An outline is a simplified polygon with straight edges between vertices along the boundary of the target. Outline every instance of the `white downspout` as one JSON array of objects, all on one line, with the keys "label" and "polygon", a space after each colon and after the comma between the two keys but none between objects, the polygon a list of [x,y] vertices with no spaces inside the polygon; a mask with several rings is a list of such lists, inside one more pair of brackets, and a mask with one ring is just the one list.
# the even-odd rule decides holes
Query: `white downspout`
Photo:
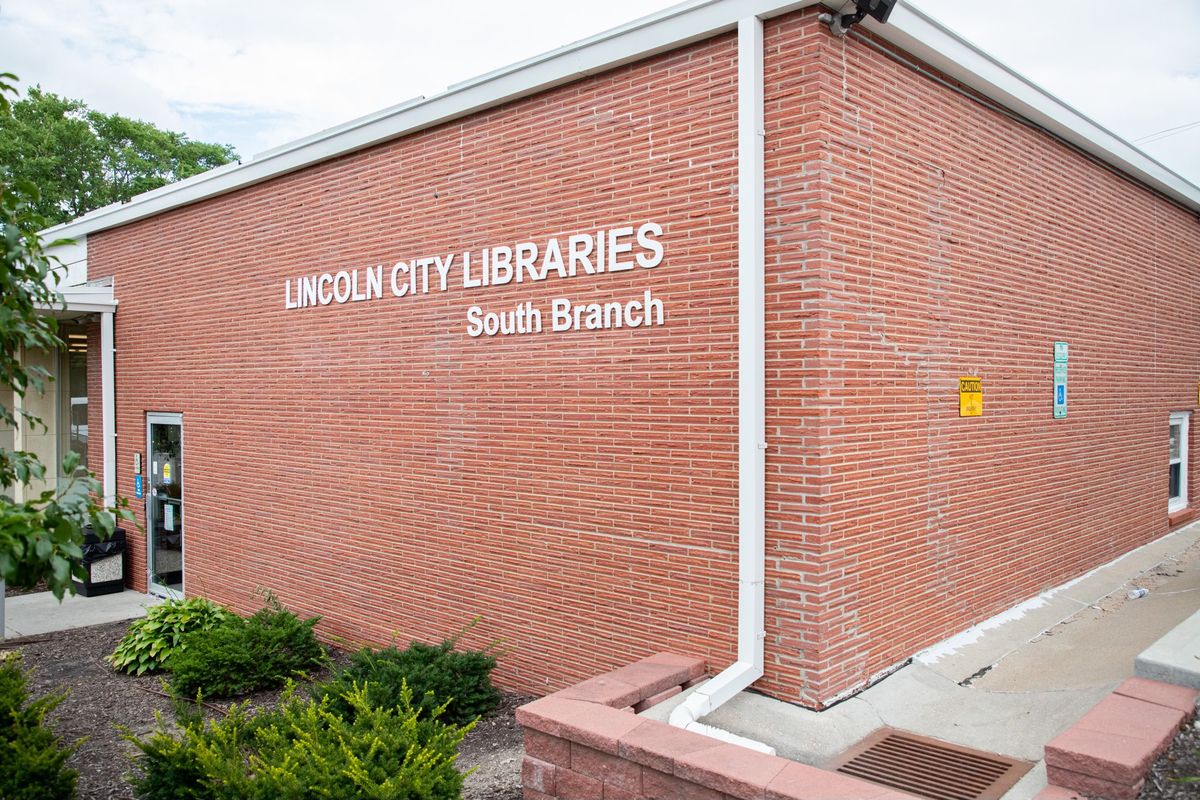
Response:
[{"label": "white downspout", "polygon": [[670,724],[773,754],[770,746],[697,722],[760,678],[764,673],[765,489],[765,296],[763,36],[763,23],[759,17],[747,17],[738,21],[738,256],[739,370],[738,385],[739,443],[738,454],[739,552],[738,649],[737,661],[691,694],[670,716]]},{"label": "white downspout", "polygon": [[115,400],[114,329],[114,312],[104,310],[101,314],[100,337],[101,359],[101,394],[103,443],[102,447],[103,465],[102,486],[104,505],[110,509],[116,502],[116,474],[117,470],[116,457]]}]

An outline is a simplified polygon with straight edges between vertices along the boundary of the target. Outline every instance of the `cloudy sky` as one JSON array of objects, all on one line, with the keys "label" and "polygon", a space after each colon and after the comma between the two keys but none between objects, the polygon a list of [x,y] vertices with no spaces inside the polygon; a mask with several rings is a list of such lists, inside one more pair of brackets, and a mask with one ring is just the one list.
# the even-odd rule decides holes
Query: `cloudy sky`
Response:
[{"label": "cloudy sky", "polygon": [[[335,3],[306,0],[0,0],[0,68],[52,92],[83,100],[96,109],[141,118],[201,140],[231,143],[244,157],[419,95],[432,95],[453,83],[584,37],[673,4],[662,0],[511,0],[501,3],[466,0],[341,0]],[[917,6],[1100,123],[1131,141],[1179,127],[1178,133],[1139,143],[1147,152],[1194,183],[1200,185],[1200,1],[1164,0],[1141,6],[1120,0],[966,2],[962,0],[913,0]]]}]

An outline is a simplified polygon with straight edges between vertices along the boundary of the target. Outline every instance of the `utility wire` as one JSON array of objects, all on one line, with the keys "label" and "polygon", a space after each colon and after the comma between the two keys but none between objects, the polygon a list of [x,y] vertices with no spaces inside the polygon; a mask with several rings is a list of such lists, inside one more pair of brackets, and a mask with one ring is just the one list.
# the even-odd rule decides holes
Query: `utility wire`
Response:
[{"label": "utility wire", "polygon": [[1147,144],[1159,141],[1188,131],[1195,128],[1200,127],[1200,120],[1199,120],[1159,131],[1133,140],[1134,143],[1143,143]]},{"label": "utility wire", "polygon": [[1188,123],[1154,132],[1134,140],[1135,141],[1151,138],[1158,135],[1190,126],[1199,123],[1200,121]]}]

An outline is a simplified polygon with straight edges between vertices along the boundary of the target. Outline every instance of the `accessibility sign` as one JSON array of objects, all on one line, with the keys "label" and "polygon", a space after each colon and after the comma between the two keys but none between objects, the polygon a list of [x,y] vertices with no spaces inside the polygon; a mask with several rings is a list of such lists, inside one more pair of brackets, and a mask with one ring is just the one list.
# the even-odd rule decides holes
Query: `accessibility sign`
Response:
[{"label": "accessibility sign", "polygon": [[1054,374],[1053,415],[1055,419],[1061,419],[1067,417],[1067,379],[1068,357],[1068,346],[1066,342],[1056,342],[1054,346]]}]

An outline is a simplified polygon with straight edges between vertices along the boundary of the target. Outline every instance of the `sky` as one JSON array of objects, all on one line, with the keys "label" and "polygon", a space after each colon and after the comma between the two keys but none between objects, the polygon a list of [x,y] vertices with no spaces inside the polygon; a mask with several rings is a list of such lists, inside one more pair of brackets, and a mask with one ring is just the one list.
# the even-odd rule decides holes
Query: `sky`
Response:
[{"label": "sky", "polygon": [[[467,0],[340,0],[334,3],[305,0],[0,0],[0,72],[14,72],[26,83],[85,102],[94,109],[143,119],[199,140],[231,144],[245,157],[420,95],[432,96],[450,85],[673,5],[662,0],[512,0],[502,3]],[[1194,184],[1200,185],[1200,123],[1200,98],[1200,1],[1157,0],[1152,7],[1132,5],[1125,0],[972,2],[963,0],[912,0],[916,6],[1105,127],[1132,142]],[[1180,126],[1181,130],[1157,139],[1136,140]]]}]

